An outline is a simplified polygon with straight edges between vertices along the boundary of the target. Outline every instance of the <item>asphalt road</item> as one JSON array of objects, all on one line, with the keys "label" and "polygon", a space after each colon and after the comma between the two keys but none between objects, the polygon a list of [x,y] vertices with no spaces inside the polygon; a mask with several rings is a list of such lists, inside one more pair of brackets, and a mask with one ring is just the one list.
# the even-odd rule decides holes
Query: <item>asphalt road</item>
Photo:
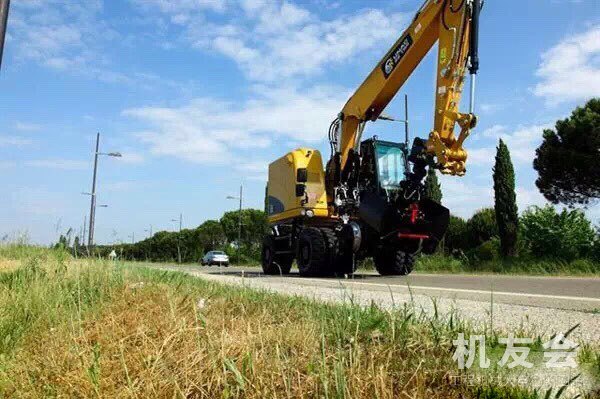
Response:
[{"label": "asphalt road", "polygon": [[379,291],[415,294],[456,299],[465,299],[486,302],[491,302],[582,311],[600,313],[600,277],[541,277],[506,275],[423,274],[412,274],[408,276],[383,277],[374,272],[361,272],[348,279],[330,278],[303,278],[295,272],[287,276],[266,276],[256,267],[227,267],[172,266],[168,269],[184,270],[204,274],[259,279],[276,283],[282,282],[299,286],[321,287],[338,287],[342,286],[363,291]]}]

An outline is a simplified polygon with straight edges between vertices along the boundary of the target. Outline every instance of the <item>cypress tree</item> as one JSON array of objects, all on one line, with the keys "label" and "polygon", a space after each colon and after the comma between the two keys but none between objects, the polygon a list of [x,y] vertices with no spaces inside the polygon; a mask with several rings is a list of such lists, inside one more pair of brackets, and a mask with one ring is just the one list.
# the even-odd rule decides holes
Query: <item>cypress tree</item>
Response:
[{"label": "cypress tree", "polygon": [[515,256],[517,244],[518,226],[519,221],[518,216],[518,210],[516,201],[514,168],[511,159],[509,150],[505,143],[500,139],[498,144],[493,173],[495,200],[495,212],[500,238],[502,255],[505,257]]},{"label": "cypress tree", "polygon": [[435,169],[430,167],[428,170],[427,175],[425,181],[425,197],[441,205],[442,199],[442,195],[441,186],[437,177]]}]

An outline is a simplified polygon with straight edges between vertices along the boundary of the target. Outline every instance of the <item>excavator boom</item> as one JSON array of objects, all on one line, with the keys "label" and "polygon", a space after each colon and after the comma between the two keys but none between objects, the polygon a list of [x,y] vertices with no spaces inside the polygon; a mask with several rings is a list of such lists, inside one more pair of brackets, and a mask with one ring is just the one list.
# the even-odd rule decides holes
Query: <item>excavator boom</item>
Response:
[{"label": "excavator boom", "polygon": [[[362,131],[366,122],[376,120],[436,42],[439,42],[437,64],[434,125],[426,144],[426,152],[435,156],[437,167],[445,174],[464,175],[467,154],[462,145],[470,130],[475,124],[476,119],[472,112],[472,98],[470,114],[461,114],[458,109],[465,78],[465,70],[470,60],[470,71],[473,76],[477,70],[477,28],[480,5],[479,0],[427,0],[417,13],[413,21],[347,102],[339,116],[333,139],[337,152],[340,156],[340,169],[344,169],[351,150],[357,151]],[[455,124],[462,128],[458,138],[454,133]]]}]

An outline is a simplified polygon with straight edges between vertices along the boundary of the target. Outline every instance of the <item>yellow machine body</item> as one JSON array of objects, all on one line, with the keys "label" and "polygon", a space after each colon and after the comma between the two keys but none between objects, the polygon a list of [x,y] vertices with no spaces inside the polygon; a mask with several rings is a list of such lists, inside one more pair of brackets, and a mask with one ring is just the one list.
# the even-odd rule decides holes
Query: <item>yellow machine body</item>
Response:
[{"label": "yellow machine body", "polygon": [[[315,217],[329,217],[325,184],[325,178],[322,157],[318,150],[303,148],[299,148],[288,153],[284,156],[276,160],[269,165],[269,171],[267,191],[267,201],[266,205],[269,223],[276,223],[306,215],[308,211]],[[307,170],[299,173],[304,176],[306,181],[298,181],[299,170]],[[304,186],[301,196],[297,191],[299,186]]]}]

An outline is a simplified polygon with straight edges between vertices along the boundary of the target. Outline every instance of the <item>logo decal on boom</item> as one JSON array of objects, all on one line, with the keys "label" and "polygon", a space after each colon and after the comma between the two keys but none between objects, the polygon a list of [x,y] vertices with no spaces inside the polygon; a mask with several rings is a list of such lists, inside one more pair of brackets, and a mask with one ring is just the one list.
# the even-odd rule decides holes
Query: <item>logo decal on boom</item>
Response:
[{"label": "logo decal on boom", "polygon": [[400,42],[397,47],[393,49],[393,51],[386,57],[381,65],[381,68],[384,74],[384,77],[387,79],[392,72],[406,53],[413,43],[413,39],[410,35],[406,35]]}]

